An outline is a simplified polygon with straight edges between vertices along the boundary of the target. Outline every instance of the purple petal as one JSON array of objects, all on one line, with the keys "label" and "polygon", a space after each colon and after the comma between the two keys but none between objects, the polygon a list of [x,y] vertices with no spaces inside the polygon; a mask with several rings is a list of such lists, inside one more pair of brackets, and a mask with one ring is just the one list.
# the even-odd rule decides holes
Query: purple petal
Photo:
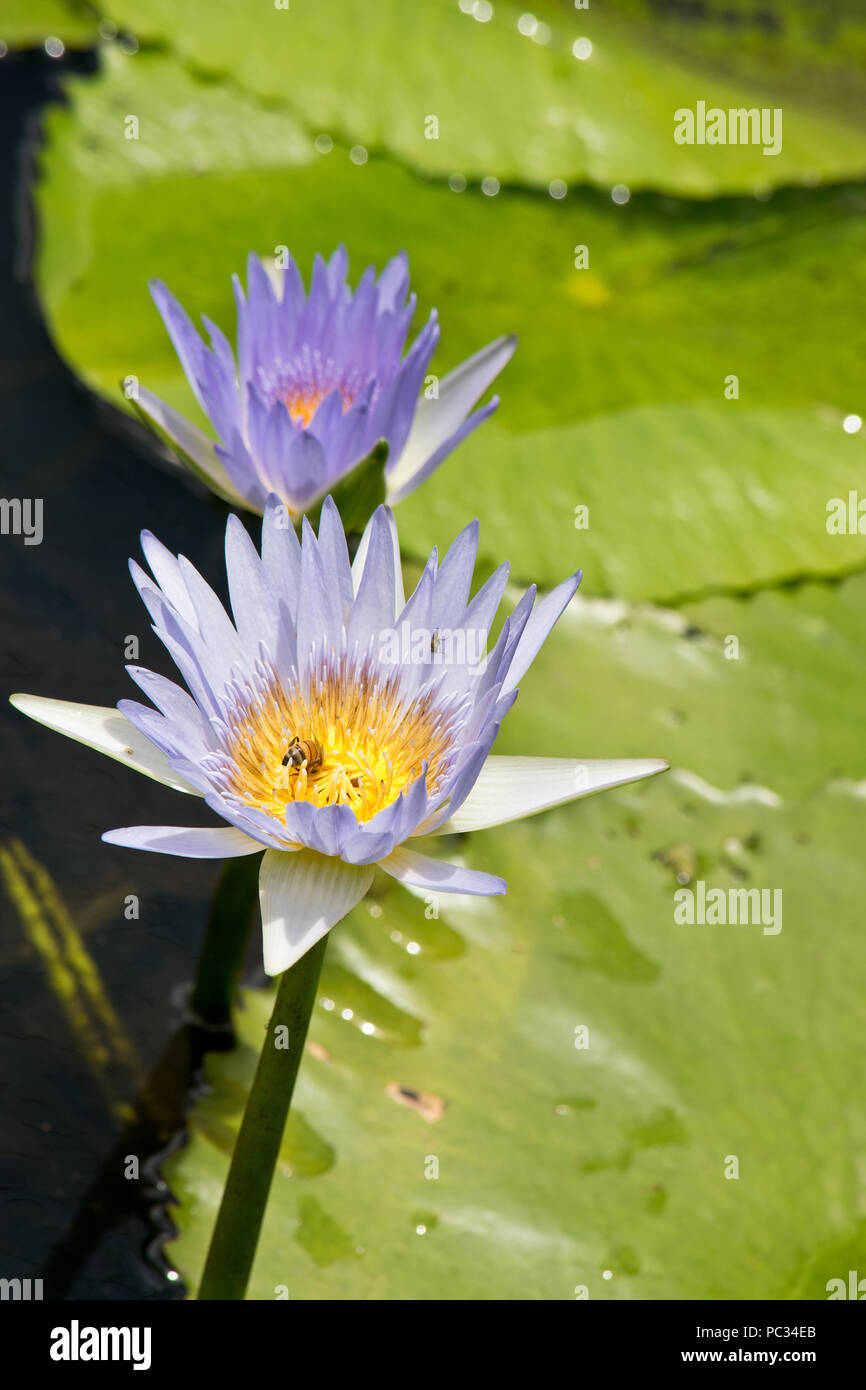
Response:
[{"label": "purple petal", "polygon": [[511,662],[503,687],[503,693],[515,688],[531,664],[555,624],[572,598],[581,580],[582,572],[578,571],[557,586],[535,605],[530,615]]},{"label": "purple petal", "polygon": [[207,356],[207,350],[188,315],[182,306],[161,281],[154,280],[150,282],[151,295],[162,318],[191,387],[201,407],[205,409],[201,384],[204,362]]},{"label": "purple petal", "polygon": [[447,626],[463,616],[468,602],[477,554],[479,534],[479,522],[475,520],[467,525],[454,541],[440,563],[437,573],[434,594],[432,621],[435,627]]},{"label": "purple petal", "polygon": [[374,513],[368,526],[363,571],[358,587],[349,627],[349,647],[357,642],[360,649],[366,651],[371,638],[378,637],[382,630],[393,626],[395,621],[395,559],[391,525],[385,507],[378,507]]},{"label": "purple petal", "polygon": [[398,310],[405,299],[409,283],[408,257],[405,251],[400,250],[383,268],[378,281],[378,294],[380,309],[385,310]]},{"label": "purple petal", "polygon": [[401,467],[398,474],[396,470],[402,460],[395,461],[395,476],[389,480],[388,499],[395,504],[403,500],[434,472],[449,454],[470,434],[497,409],[500,397],[494,396],[490,402],[466,419],[456,431],[450,436],[413,472],[409,473]]}]

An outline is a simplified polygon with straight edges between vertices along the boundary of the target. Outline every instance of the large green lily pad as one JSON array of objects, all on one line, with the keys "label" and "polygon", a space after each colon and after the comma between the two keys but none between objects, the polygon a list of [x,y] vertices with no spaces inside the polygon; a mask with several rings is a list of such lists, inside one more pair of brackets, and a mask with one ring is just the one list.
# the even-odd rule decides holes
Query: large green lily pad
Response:
[{"label": "large green lily pad", "polygon": [[[783,811],[756,804],[712,804],[668,781],[586,802],[451,848],[475,866],[507,873],[510,893],[496,901],[441,900],[441,919],[426,921],[423,902],[386,883],[332,933],[320,999],[263,1231],[249,1293],[252,1299],[573,1299],[826,1298],[825,1283],[865,1258],[857,1161],[866,1140],[858,1055],[850,1036],[866,983],[858,894],[866,805],[848,792],[828,792]],[[247,992],[239,1019],[241,1048],[206,1065],[212,1095],[193,1111],[189,1146],[169,1166],[180,1234],[168,1252],[194,1292],[227,1166],[228,1154],[271,1004],[271,992]],[[673,893],[700,878],[711,887],[782,890],[781,931],[766,925],[677,925]]]},{"label": "large green lily pad", "polygon": [[[601,601],[572,605],[534,665],[500,739],[500,752],[667,756],[675,766],[666,776],[497,830],[440,842],[443,855],[506,876],[510,891],[500,900],[439,899],[438,908],[385,879],[331,936],[319,1000],[250,1290],[250,1297],[420,1299],[571,1299],[816,1298],[866,1256],[857,1170],[866,1124],[850,1031],[866,981],[858,898],[866,803],[858,693],[862,687],[866,577],[814,584],[738,599],[719,595],[671,612]],[[210,1093],[193,1112],[189,1146],[170,1166],[179,1233],[170,1253],[194,1293],[272,992],[249,991],[239,1018],[241,1047],[207,1062]],[[677,923],[675,892],[705,888],[767,890],[760,921],[714,925]]]},{"label": "large green lily pad", "polygon": [[[461,447],[459,490],[447,464],[399,508],[402,543],[423,554],[431,536],[452,537],[467,515],[482,517],[482,551],[491,560],[507,554],[515,575],[547,585],[582,567],[582,593],[668,601],[720,589],[739,591],[808,575],[837,575],[862,566],[866,560],[866,534],[860,535],[856,511],[850,531],[849,492],[866,483],[866,447],[859,435],[845,435],[839,413],[815,410],[753,410],[734,401],[637,409],[552,429],[512,435],[492,423]],[[844,502],[845,534],[828,531],[830,499]]]},{"label": "large green lily pad", "polygon": [[[266,256],[285,243],[307,272],[314,253],[347,239],[355,274],[403,245],[410,253],[421,318],[436,303],[443,323],[441,370],[447,369],[496,333],[516,331],[522,340],[503,383],[502,421],[510,430],[536,429],[634,405],[722,399],[727,375],[737,374],[743,404],[858,407],[866,333],[850,338],[849,303],[866,289],[863,237],[866,197],[857,188],[783,193],[767,205],[743,198],[706,204],[646,197],[619,208],[587,189],[560,202],[509,191],[491,200],[476,192],[454,193],[380,160],[354,166],[344,146],[320,154],[299,122],[217,84],[203,84],[164,54],[129,55],[109,47],[100,76],[69,80],[70,107],[48,112],[39,201],[42,227],[37,275],[50,320],[72,364],[105,390],[115,392],[118,373],[132,356],[180,404],[187,404],[181,372],[146,290],[148,276],[159,273],[195,314],[207,313],[231,332],[234,317],[229,278],[253,249]],[[588,268],[575,268],[575,247],[587,246]],[[138,120],[138,139],[125,138],[129,116]],[[805,318],[813,325],[808,338],[796,330]],[[434,226],[448,227],[448,237],[430,237]]]},{"label": "large green lily pad", "polygon": [[[864,82],[851,61],[782,48],[759,73],[730,39],[725,63],[713,52],[677,44],[678,31],[660,14],[621,15],[612,4],[582,12],[564,4],[539,6],[542,29],[529,36],[518,29],[523,8],[508,3],[476,8],[486,22],[461,12],[454,0],[429,0],[413,6],[390,0],[371,5],[355,0],[261,6],[254,19],[231,0],[210,0],[205,23],[198,6],[179,7],[168,0],[114,0],[111,14],[141,37],[168,44],[198,71],[234,81],[249,91],[287,107],[314,129],[388,155],[436,177],[454,174],[545,187],[553,180],[660,189],[698,195],[790,183],[805,177],[831,180],[861,175],[866,164],[862,110],[840,98],[840,69],[861,93]],[[780,107],[785,111],[781,153],[766,157],[759,145],[691,146],[674,143],[674,112],[702,101],[720,108]],[[573,43],[588,38],[593,50],[584,60],[573,56]]]},{"label": "large green lily pad", "polygon": [[[844,190],[782,197],[767,208],[747,200],[697,207],[650,198],[619,209],[590,192],[561,204],[512,192],[493,200],[428,184],[385,162],[353,166],[344,148],[320,155],[300,126],[226,88],[203,85],[166,56],[115,52],[99,80],[73,82],[71,109],[51,112],[40,202],[43,227],[38,281],[61,350],[90,382],[120,404],[119,381],[131,375],[201,423],[201,418],[146,287],[150,276],[161,276],[190,308],[233,330],[230,277],[253,247],[265,255],[286,244],[307,268],[315,251],[347,238],[355,272],[401,245],[409,251],[422,312],[439,305],[444,343],[434,366],[441,373],[499,332],[517,330],[521,347],[498,385],[503,397],[499,415],[461,449],[459,478],[453,459],[400,509],[403,542],[416,556],[449,539],[472,513],[485,517],[484,544],[491,559],[511,557],[517,575],[549,585],[578,562],[585,570],[584,591],[665,600],[725,586],[744,589],[806,573],[844,573],[864,561],[863,537],[827,535],[825,502],[856,488],[863,471],[862,439],[842,433],[843,415],[862,407],[862,343],[851,340],[851,298],[866,291],[863,194]],[[590,246],[589,269],[574,269],[573,247]],[[575,531],[575,506],[589,506],[589,530]],[[128,116],[137,115],[139,139],[124,138]],[[738,399],[724,398],[730,374],[738,377]],[[448,237],[431,239],[430,227],[448,226]],[[813,334],[797,329],[809,314]]]}]

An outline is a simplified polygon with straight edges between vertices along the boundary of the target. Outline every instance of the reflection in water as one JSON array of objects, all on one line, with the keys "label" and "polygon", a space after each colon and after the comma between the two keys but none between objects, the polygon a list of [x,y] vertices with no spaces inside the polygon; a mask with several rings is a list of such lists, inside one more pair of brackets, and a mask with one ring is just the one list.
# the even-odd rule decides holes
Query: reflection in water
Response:
[{"label": "reflection in water", "polygon": [[[112,1111],[118,1118],[128,1119],[130,1110],[122,1098],[128,1092],[130,1083],[139,1084],[140,1074],[137,1057],[107,996],[100,975],[47,870],[31,856],[21,841],[14,837],[0,846],[0,879],[18,915],[22,931],[41,959],[50,987]],[[117,1066],[124,1072],[118,1085]]]}]

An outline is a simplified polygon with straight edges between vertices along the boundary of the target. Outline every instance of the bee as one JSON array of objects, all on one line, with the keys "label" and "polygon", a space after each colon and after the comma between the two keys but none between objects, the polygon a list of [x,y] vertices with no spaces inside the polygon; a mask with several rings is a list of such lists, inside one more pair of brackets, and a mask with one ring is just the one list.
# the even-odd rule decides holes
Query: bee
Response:
[{"label": "bee", "polygon": [[440,649],[441,641],[440,642],[441,636],[440,629],[437,628],[432,635],[430,647],[431,653],[435,655]]},{"label": "bee", "polygon": [[321,746],[315,739],[301,739],[296,735],[291,741],[282,761],[282,767],[291,766],[296,769],[300,769],[306,762],[307,772],[313,772],[319,768],[323,760],[323,751]]}]

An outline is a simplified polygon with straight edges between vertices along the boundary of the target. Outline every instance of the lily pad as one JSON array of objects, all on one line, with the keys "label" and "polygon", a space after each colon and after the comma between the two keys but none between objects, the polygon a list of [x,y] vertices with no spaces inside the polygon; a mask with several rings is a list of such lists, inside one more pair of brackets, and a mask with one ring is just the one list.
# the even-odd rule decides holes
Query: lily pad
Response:
[{"label": "lily pad", "polygon": [[[866,1134],[850,1028],[866,983],[858,900],[866,802],[858,692],[862,688],[866,575],[835,583],[811,583],[741,599],[715,595],[673,612],[597,600],[574,603],[545,646],[503,730],[501,752],[660,753],[676,764],[668,776],[442,846],[446,856],[507,877],[509,893],[496,900],[412,897],[386,879],[333,934],[296,1100],[302,1129],[334,1155],[330,1168],[306,1179],[277,1172],[249,1295],[253,1299],[431,1299],[621,1299],[820,1298],[866,1255],[860,1196],[850,1176]],[[168,1249],[194,1295],[228,1158],[193,1111],[189,1146],[169,1168],[179,1235]],[[239,1021],[243,1045],[235,1054],[208,1059],[209,1107],[221,1100],[235,1132],[272,1000],[271,992],[249,991]],[[702,921],[697,904],[715,889],[739,920]],[[677,921],[684,890],[694,894],[698,922]],[[401,1031],[383,1028],[388,1003],[408,1021]],[[441,930],[462,941],[461,952],[436,948]]]},{"label": "lily pad", "polygon": [[[504,725],[496,748],[503,753],[576,756],[591,748],[594,756],[664,756],[688,791],[770,805],[812,797],[834,779],[856,783],[866,779],[866,745],[861,735],[861,694],[866,674],[866,576],[858,575],[838,584],[816,583],[759,593],[747,601],[717,595],[674,611],[574,599],[535,661],[515,706]],[[533,697],[533,689],[544,689],[544,705]]]},{"label": "lily pad", "polygon": [[[474,837],[463,850],[469,863],[508,874],[505,899],[440,901],[441,918],[466,941],[465,955],[445,960],[410,950],[414,923],[425,923],[425,903],[385,884],[331,935],[328,959],[422,1022],[421,1044],[412,1050],[363,1029],[353,1011],[337,1011],[323,988],[296,1094],[307,1152],[310,1130],[334,1155],[332,1167],[313,1176],[276,1174],[249,1293],[255,1299],[461,1299],[681,1299],[822,1297],[827,1280],[845,1274],[855,1245],[863,1257],[861,1206],[851,1168],[866,1139],[857,1057],[849,1038],[866,982],[857,899],[866,802],[846,791],[827,792],[789,808],[704,802],[669,779]],[[168,1250],[194,1293],[228,1160],[194,1110],[189,1145],[169,1166],[180,1236]],[[699,879],[715,889],[767,889],[778,924],[683,925],[674,920],[674,894]],[[226,1079],[249,1081],[273,994],[249,991],[240,1017],[242,1050],[208,1059],[207,1078],[231,1125],[237,1126],[240,1095]],[[426,1114],[399,1090],[441,1102]]]},{"label": "lily pad", "polygon": [[[492,424],[462,446],[460,489],[455,491],[453,470],[446,469],[400,507],[401,540],[421,555],[431,534],[451,536],[467,514],[483,518],[482,543],[486,556],[509,555],[514,575],[549,586],[580,566],[584,572],[581,592],[669,602],[715,590],[748,591],[761,585],[811,575],[837,575],[863,566],[866,561],[866,534],[849,531],[849,494],[866,476],[866,448],[861,438],[844,434],[840,413],[814,410],[752,410],[735,402],[642,408],[548,430],[513,435]],[[828,532],[828,502],[844,501],[846,533]]]},{"label": "lily pad", "polygon": [[[843,416],[861,409],[865,338],[850,329],[850,302],[866,288],[865,195],[852,189],[785,195],[767,207],[739,199],[705,208],[648,197],[618,209],[589,191],[559,203],[522,194],[453,194],[384,161],[354,166],[343,148],[320,155],[301,126],[227,88],[201,83],[164,55],[112,53],[100,78],[71,82],[72,108],[51,112],[40,197],[42,232],[38,283],[60,349],[89,382],[120,404],[119,380],[134,377],[199,423],[203,421],[146,288],[149,277],[161,277],[189,307],[233,331],[230,279],[252,246],[265,256],[287,245],[306,270],[315,252],[347,237],[355,273],[402,245],[408,249],[423,314],[439,306],[444,344],[432,367],[441,374],[500,332],[519,332],[520,349],[501,380],[501,410],[401,508],[401,535],[416,556],[457,533],[470,513],[485,517],[483,543],[491,556],[510,555],[516,575],[548,585],[577,563],[585,569],[584,591],[663,601],[726,586],[745,589],[802,574],[844,573],[863,562],[863,537],[827,535],[825,503],[857,486],[863,467],[862,440],[841,430]],[[589,506],[589,529],[574,530],[576,506]],[[575,269],[573,250],[589,247],[589,268]],[[138,120],[138,140],[124,136],[131,115]],[[448,237],[430,237],[434,226],[448,226]]]},{"label": "lily pad", "polygon": [[[562,5],[541,5],[534,29],[519,6],[478,6],[468,15],[452,0],[431,0],[409,8],[399,0],[382,0],[374,7],[357,0],[327,6],[308,3],[263,6],[253,19],[230,0],[210,0],[206,10],[165,0],[113,0],[112,15],[140,37],[170,45],[187,63],[215,78],[228,78],[253,94],[284,105],[315,130],[396,159],[433,176],[461,175],[546,188],[553,180],[658,189],[700,195],[789,183],[806,177],[833,180],[858,176],[866,165],[862,111],[839,99],[838,71],[852,66],[837,57],[834,65],[782,49],[762,72],[738,60],[738,35],[733,34],[723,65],[696,46],[677,45],[678,30],[661,14],[618,13],[613,5],[584,12]],[[782,150],[768,158],[758,144],[680,145],[674,142],[674,112],[700,102],[725,109],[779,107],[785,98]],[[784,17],[780,2],[769,9]]]},{"label": "lily pad", "polygon": [[[11,49],[23,49],[41,46],[47,38],[59,39],[65,47],[84,48],[98,41],[96,9],[73,0],[4,0],[3,10],[0,16],[0,39]],[[56,52],[52,55],[56,57],[61,55]]]}]

